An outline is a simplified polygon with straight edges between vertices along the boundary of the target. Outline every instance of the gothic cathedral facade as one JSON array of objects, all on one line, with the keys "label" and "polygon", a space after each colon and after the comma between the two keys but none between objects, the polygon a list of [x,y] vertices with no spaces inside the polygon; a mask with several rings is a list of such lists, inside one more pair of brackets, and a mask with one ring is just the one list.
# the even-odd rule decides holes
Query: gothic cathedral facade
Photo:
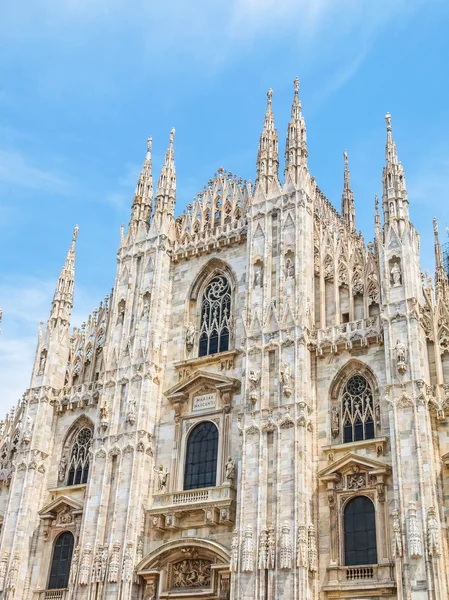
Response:
[{"label": "gothic cathedral facade", "polygon": [[449,285],[443,263],[437,225],[434,221],[436,268],[434,280],[421,274],[418,233],[410,220],[404,169],[399,160],[388,114],[382,202],[375,199],[374,242],[366,244],[357,227],[346,152],[341,213],[330,204],[309,172],[306,130],[296,81],[286,141],[284,182],[279,179],[279,153],[270,92],[258,153],[255,185],[220,168],[181,216],[175,217],[176,183],[173,129],[156,191],[153,195],[151,138],[135,192],[129,228],[122,229],[114,289],[79,328],[70,330],[77,228],[56,288],[48,321],[40,330],[30,387],[2,423],[0,441],[0,600],[315,600],[348,599],[447,600],[449,594],[447,517],[449,505]]}]

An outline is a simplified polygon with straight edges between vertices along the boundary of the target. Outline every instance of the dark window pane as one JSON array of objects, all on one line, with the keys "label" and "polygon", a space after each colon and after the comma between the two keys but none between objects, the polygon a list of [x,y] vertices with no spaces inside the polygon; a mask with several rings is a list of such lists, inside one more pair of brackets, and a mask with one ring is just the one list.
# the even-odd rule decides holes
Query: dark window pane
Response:
[{"label": "dark window pane", "polygon": [[341,406],[341,421],[343,424],[343,440],[345,443],[367,439],[373,439],[375,436],[374,404],[372,391],[366,379],[360,375],[354,375],[345,384],[343,391]]},{"label": "dark window pane", "polygon": [[48,589],[62,589],[68,587],[69,575],[72,556],[74,543],[74,539],[72,533],[68,532],[63,532],[57,539],[54,546],[52,562],[50,570]]},{"label": "dark window pane", "polygon": [[184,490],[215,486],[216,481],[218,443],[218,428],[212,423],[208,421],[199,424],[193,429],[189,436],[187,443],[185,467]]},{"label": "dark window pane", "polygon": [[377,564],[376,530],[375,525],[375,512],[373,503],[367,498],[363,496],[358,496],[347,503],[344,515],[344,533],[345,555],[345,566],[351,566]]}]

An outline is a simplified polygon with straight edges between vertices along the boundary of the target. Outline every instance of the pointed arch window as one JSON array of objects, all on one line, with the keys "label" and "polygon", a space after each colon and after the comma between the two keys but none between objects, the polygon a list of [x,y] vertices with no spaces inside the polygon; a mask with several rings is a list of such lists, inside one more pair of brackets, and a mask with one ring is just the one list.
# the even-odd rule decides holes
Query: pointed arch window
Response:
[{"label": "pointed arch window", "polygon": [[343,442],[346,443],[375,438],[375,424],[373,394],[372,390],[367,380],[361,375],[357,374],[352,376],[346,383],[343,390],[342,401],[342,414]]},{"label": "pointed arch window", "polygon": [[71,449],[70,458],[68,469],[67,486],[82,484],[87,483],[90,463],[90,449],[92,438],[92,432],[89,428],[84,427],[77,433]]},{"label": "pointed arch window", "polygon": [[356,496],[347,503],[344,512],[344,546],[345,566],[368,565],[372,565],[377,564],[377,552],[376,533],[375,510],[374,506],[371,500],[364,496]]},{"label": "pointed arch window", "polygon": [[48,585],[48,589],[63,589],[68,587],[70,569],[74,544],[74,538],[71,532],[66,531],[60,534],[56,540],[54,545],[53,554]]},{"label": "pointed arch window", "polygon": [[222,275],[218,275],[209,283],[204,293],[201,308],[201,321],[199,343],[199,356],[205,356],[229,350],[230,336],[231,302],[231,287],[227,278]]},{"label": "pointed arch window", "polygon": [[187,490],[216,486],[218,446],[218,430],[215,424],[209,421],[204,421],[195,426],[189,435],[187,442],[186,456],[184,478],[184,489]]}]

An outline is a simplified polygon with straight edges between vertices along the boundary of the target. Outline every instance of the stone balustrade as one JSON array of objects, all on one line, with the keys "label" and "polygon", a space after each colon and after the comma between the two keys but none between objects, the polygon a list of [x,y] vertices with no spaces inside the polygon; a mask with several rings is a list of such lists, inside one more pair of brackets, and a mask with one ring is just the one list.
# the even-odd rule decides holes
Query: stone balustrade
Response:
[{"label": "stone balustrade", "polygon": [[379,316],[365,318],[351,322],[332,326],[315,331],[317,336],[312,336],[312,343],[316,348],[317,355],[321,356],[327,351],[334,353],[338,353],[341,349],[350,350],[354,348],[366,347],[371,343],[381,343],[383,340],[383,332]]}]

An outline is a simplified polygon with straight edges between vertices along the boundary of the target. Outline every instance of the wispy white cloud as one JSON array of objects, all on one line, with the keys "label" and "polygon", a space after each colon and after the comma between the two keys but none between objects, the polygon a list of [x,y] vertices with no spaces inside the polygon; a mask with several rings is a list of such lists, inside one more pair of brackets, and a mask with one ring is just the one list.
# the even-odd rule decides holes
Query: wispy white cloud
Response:
[{"label": "wispy white cloud", "polygon": [[[0,283],[0,306],[3,311],[2,333],[0,335],[0,418],[2,412],[6,412],[21,396],[29,384],[37,341],[38,324],[48,318],[57,278],[41,280],[33,277],[21,276],[23,277],[9,277]],[[71,322],[72,326],[80,326],[82,322],[86,320],[91,310],[98,304],[98,299],[102,297],[92,289],[87,290],[77,285],[75,292],[75,299]]]},{"label": "wispy white cloud", "polygon": [[68,187],[68,182],[62,178],[60,174],[34,164],[22,153],[16,150],[0,148],[0,182],[26,188],[62,193],[66,192]]}]

